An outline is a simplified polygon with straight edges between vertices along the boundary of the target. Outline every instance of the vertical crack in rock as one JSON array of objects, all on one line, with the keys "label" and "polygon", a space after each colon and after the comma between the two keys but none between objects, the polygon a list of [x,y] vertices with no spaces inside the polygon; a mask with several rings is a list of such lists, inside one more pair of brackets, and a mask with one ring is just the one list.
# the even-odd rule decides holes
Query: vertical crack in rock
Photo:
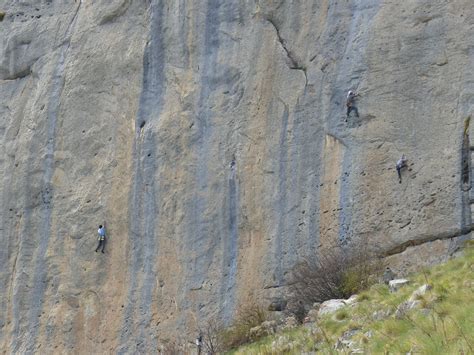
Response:
[{"label": "vertical crack in rock", "polygon": [[155,177],[157,170],[157,145],[153,131],[152,123],[158,120],[162,109],[164,92],[164,72],[163,5],[161,0],[153,0],[150,6],[150,26],[149,41],[145,49],[143,63],[144,67],[142,89],[135,127],[136,133],[133,151],[133,180],[130,198],[130,227],[129,236],[130,264],[129,269],[130,275],[128,294],[121,333],[119,353],[137,352],[144,353],[152,349],[156,349],[156,335],[150,325],[152,319],[153,293],[156,287],[157,272],[155,267],[158,251],[158,240],[155,233],[159,212],[156,204],[160,187],[155,185]]},{"label": "vertical crack in rock", "polygon": [[[21,309],[19,301],[15,296],[19,291],[19,287],[29,287],[20,282],[16,282],[18,289],[14,290],[14,298],[12,307],[13,317],[12,351],[19,351],[20,347],[28,352],[34,352],[37,340],[44,297],[47,286],[47,275],[46,252],[50,241],[54,190],[53,191],[52,179],[54,172],[54,156],[56,137],[56,129],[61,97],[65,82],[64,73],[73,30],[75,26],[81,5],[80,1],[75,11],[63,37],[66,39],[59,48],[59,57],[53,72],[51,84],[51,91],[47,115],[46,148],[45,158],[43,162],[43,176],[42,181],[43,185],[40,198],[40,216],[41,222],[36,251],[34,255],[34,273],[29,290],[24,290],[30,297],[28,303],[30,307],[26,321],[28,324],[26,329],[22,329],[20,313]],[[21,238],[27,238],[31,236],[24,232]],[[30,258],[30,255],[21,255],[18,257]]]},{"label": "vertical crack in rock", "polygon": [[[0,267],[4,270],[2,275],[2,279],[0,280],[3,292],[5,293],[4,296],[0,298],[1,302],[0,307],[0,329],[3,329],[0,332],[0,342],[6,334],[5,327],[7,323],[7,318],[8,316],[6,311],[7,305],[11,305],[14,298],[13,293],[14,289],[13,285],[14,285],[15,276],[18,268],[18,260],[19,253],[14,253],[14,259],[12,263],[13,267],[9,276],[7,273],[8,265],[9,240],[7,239],[8,244],[3,247],[0,251]],[[8,295],[5,295],[7,293],[8,291]]]},{"label": "vertical crack in rock", "polygon": [[[12,208],[8,208],[11,202],[11,198],[12,192],[6,191],[6,187],[11,185],[12,177],[8,172],[13,170],[14,159],[5,159],[5,162],[9,161],[9,164],[4,162],[4,168],[2,176],[2,181],[3,185],[1,193],[2,197],[1,223],[0,234],[0,241],[3,245],[0,249],[0,290],[3,290],[3,293],[0,297],[0,345],[6,338],[8,342],[9,335],[7,330],[8,320],[10,318],[9,311],[9,306],[13,304],[14,297],[13,295],[19,257],[20,253],[17,246],[21,245],[17,226],[22,222],[16,219],[16,211]],[[14,258],[13,263],[9,263],[11,255]],[[10,265],[14,266],[11,271]],[[22,83],[21,87],[26,86]],[[11,231],[9,234],[7,231]]]},{"label": "vertical crack in rock", "polygon": [[235,301],[235,292],[238,261],[238,217],[239,205],[238,182],[236,176],[236,168],[235,161],[232,161],[229,174],[228,183],[228,201],[226,221],[228,236],[224,236],[223,251],[223,274],[227,276],[226,280],[222,280],[221,291],[221,296],[223,301],[222,308],[222,317],[226,324],[230,324],[231,319],[234,311]]},{"label": "vertical crack in rock", "polygon": [[[311,126],[311,122],[305,118],[305,107],[306,103],[300,103],[300,98],[298,97],[296,104],[292,111],[292,126],[290,130],[291,136],[289,139],[289,160],[288,173],[289,207],[287,220],[292,221],[291,225],[294,231],[291,235],[295,237],[286,239],[288,262],[285,267],[285,272],[287,272],[297,263],[299,259],[308,256],[317,252],[317,234],[315,231],[316,226],[314,217],[317,211],[317,196],[320,190],[314,186],[314,181],[318,179],[317,174],[306,173],[311,170],[318,171],[313,166],[320,162],[317,152],[311,153],[318,145],[318,140],[315,136]],[[312,144],[305,140],[310,136],[315,138]],[[306,142],[302,144],[292,144],[292,142]]]},{"label": "vertical crack in rock", "polygon": [[[319,198],[319,187],[320,175],[315,173],[309,175],[308,183],[310,194],[309,199],[307,216],[308,220],[307,229],[307,241],[304,255],[314,255],[317,253],[318,241],[318,235],[319,217],[318,219],[319,206],[318,202]],[[311,155],[315,157],[318,155],[317,154]]]},{"label": "vertical crack in rock", "polygon": [[461,222],[461,229],[471,228],[472,224],[472,219],[471,204],[472,202],[470,197],[472,194],[472,178],[471,174],[472,164],[472,156],[469,133],[470,125],[470,116],[465,121],[463,135],[462,139],[461,156],[461,197],[462,201]]},{"label": "vertical crack in rock", "polygon": [[[350,176],[346,174],[352,170],[353,151],[350,149],[344,149],[342,160],[342,168],[340,172],[339,185],[340,183],[339,220],[339,237],[338,243],[344,245],[351,241],[352,237],[352,196]],[[344,142],[342,142],[345,148]]]},{"label": "vertical crack in rock", "polygon": [[305,65],[301,64],[296,58],[289,48],[287,47],[286,42],[282,37],[279,29],[274,20],[268,17],[264,18],[272,25],[275,30],[277,37],[278,41],[282,47],[286,54],[290,64],[289,68],[293,70],[299,70],[303,72],[305,79],[305,89],[308,83],[307,73],[307,69]]},{"label": "vertical crack in rock", "polygon": [[280,153],[279,151],[278,184],[278,197],[276,209],[278,212],[278,220],[277,231],[274,249],[275,281],[278,287],[284,283],[283,264],[284,255],[282,255],[283,249],[283,240],[286,226],[287,204],[287,164],[288,154],[287,139],[289,116],[289,106],[280,98],[277,99],[283,104],[284,108],[281,124],[281,128],[279,142]]},{"label": "vertical crack in rock", "polygon": [[306,182],[308,198],[308,204],[306,208],[307,227],[306,229],[307,241],[305,247],[304,255],[308,257],[312,255],[316,255],[319,243],[319,226],[320,222],[319,209],[322,185],[321,187],[320,184],[323,177],[319,168],[322,160],[322,140],[320,137],[320,132],[314,131],[311,126],[305,125],[304,128],[307,132],[312,132],[313,142],[308,146],[309,168],[310,173],[307,176],[307,182]]},{"label": "vertical crack in rock", "polygon": [[321,247],[325,249],[337,244],[338,239],[340,239],[344,232],[344,227],[341,223],[345,223],[345,212],[343,208],[346,201],[344,195],[346,186],[343,186],[344,176],[343,171],[347,149],[342,141],[336,137],[330,134],[326,134],[322,151],[322,185],[320,191],[320,195],[319,242]]}]

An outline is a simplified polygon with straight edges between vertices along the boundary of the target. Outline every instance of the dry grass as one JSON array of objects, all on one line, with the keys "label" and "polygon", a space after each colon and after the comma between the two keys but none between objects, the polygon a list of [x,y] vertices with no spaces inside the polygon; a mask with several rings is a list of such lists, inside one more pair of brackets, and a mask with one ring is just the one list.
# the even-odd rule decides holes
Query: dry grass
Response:
[{"label": "dry grass", "polygon": [[255,340],[250,338],[250,329],[260,325],[267,320],[268,313],[263,307],[254,300],[250,299],[245,304],[241,306],[237,313],[236,318],[231,327],[225,330],[222,334],[224,346],[227,349],[232,349]]}]

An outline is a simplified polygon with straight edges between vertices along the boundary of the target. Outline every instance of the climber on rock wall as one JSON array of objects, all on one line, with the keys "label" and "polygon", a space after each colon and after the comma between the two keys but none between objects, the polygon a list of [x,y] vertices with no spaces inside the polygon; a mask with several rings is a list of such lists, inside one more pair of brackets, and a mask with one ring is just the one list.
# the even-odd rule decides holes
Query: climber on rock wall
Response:
[{"label": "climber on rock wall", "polygon": [[403,182],[402,181],[401,173],[401,169],[407,167],[407,160],[405,156],[406,155],[402,155],[402,157],[397,161],[396,166],[397,171],[399,179],[399,183]]},{"label": "climber on rock wall", "polygon": [[99,225],[98,234],[98,239],[99,243],[95,251],[96,253],[100,248],[102,245],[102,253],[104,253],[105,243],[105,227],[101,225]]},{"label": "climber on rock wall", "polygon": [[201,334],[199,334],[195,341],[196,347],[197,345],[198,355],[200,355],[202,351],[202,347],[203,337]]},{"label": "climber on rock wall", "polygon": [[355,98],[360,95],[353,92],[354,91],[349,91],[347,95],[346,101],[347,111],[347,115],[346,122],[350,115],[351,111],[354,111],[357,118],[359,115],[357,107],[355,105]]}]

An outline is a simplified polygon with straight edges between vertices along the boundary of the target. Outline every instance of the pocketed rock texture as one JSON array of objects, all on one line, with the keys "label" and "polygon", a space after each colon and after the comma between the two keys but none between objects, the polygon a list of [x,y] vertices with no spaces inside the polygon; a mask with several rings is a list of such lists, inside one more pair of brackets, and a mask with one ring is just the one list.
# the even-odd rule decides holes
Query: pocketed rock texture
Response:
[{"label": "pocketed rock texture", "polygon": [[[361,240],[388,257],[398,272],[421,262],[438,261],[457,249],[460,241],[471,236],[470,181],[471,152],[466,121],[474,106],[474,12],[471,0],[418,0],[397,2],[385,0],[251,0],[245,1],[133,0],[52,0],[24,1],[0,0],[0,11],[5,13],[0,29],[0,199],[0,349],[7,353],[153,353],[167,342],[189,344],[208,319],[217,318],[229,325],[238,306],[252,299],[269,299],[283,295],[290,268],[302,258],[314,255],[318,247],[335,243]],[[356,102],[360,115],[345,122],[345,95],[349,88],[361,93]],[[95,253],[97,226],[105,221],[107,230],[106,254]],[[409,160],[400,185],[394,165],[403,152]]]}]

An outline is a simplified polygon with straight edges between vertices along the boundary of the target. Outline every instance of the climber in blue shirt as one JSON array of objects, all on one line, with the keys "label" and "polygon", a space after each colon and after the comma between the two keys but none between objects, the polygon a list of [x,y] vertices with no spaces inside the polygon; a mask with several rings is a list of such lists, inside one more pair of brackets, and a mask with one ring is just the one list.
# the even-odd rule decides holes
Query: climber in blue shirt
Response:
[{"label": "climber in blue shirt", "polygon": [[96,253],[100,248],[102,245],[102,253],[104,253],[105,243],[105,227],[101,225],[99,225],[98,234],[98,239],[99,243],[95,251]]},{"label": "climber in blue shirt", "polygon": [[398,174],[399,182],[400,183],[402,182],[401,169],[406,168],[407,166],[407,160],[405,156],[406,155],[402,155],[402,157],[397,161],[396,165],[396,169]]}]

